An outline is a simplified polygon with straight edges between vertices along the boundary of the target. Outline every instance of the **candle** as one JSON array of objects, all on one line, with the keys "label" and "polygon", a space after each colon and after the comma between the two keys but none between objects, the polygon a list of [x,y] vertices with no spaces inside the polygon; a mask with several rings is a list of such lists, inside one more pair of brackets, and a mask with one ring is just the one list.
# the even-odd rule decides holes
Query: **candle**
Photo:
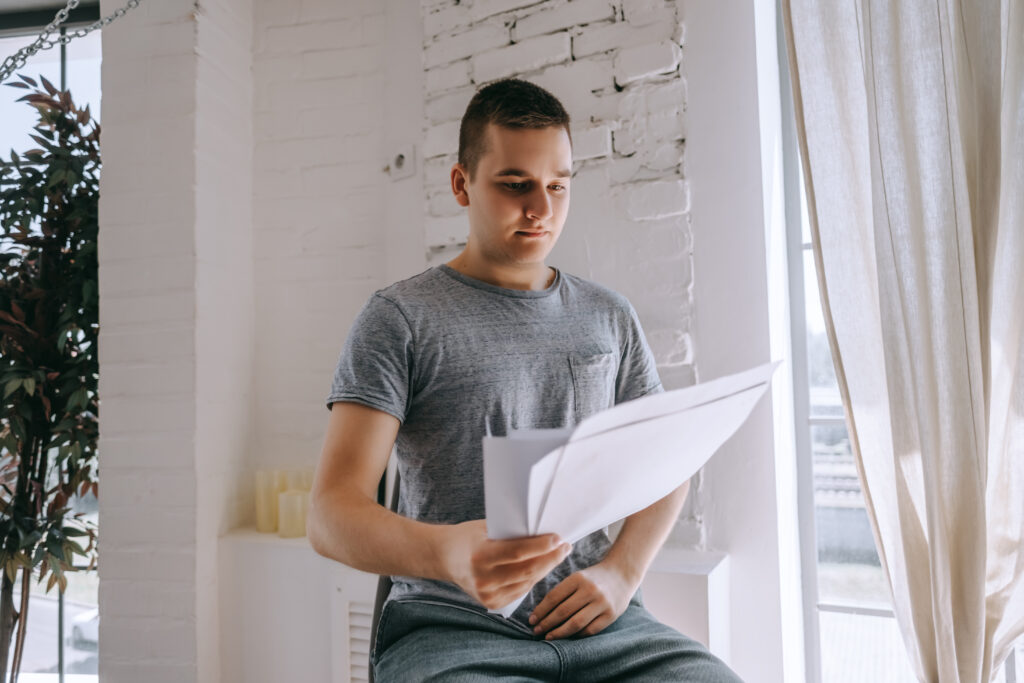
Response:
[{"label": "candle", "polygon": [[278,494],[278,535],[284,538],[303,537],[306,532],[306,520],[309,501],[309,495],[307,491],[288,490]]},{"label": "candle", "polygon": [[277,479],[274,472],[269,470],[257,470],[255,476],[256,527],[259,532],[272,533],[277,530],[278,512],[278,488]]},{"label": "candle", "polygon": [[276,486],[276,492],[282,492],[288,489],[288,474],[286,470],[276,469],[272,471]]},{"label": "candle", "polygon": [[315,472],[314,468],[308,468],[303,471],[303,489],[307,491],[311,491]]}]

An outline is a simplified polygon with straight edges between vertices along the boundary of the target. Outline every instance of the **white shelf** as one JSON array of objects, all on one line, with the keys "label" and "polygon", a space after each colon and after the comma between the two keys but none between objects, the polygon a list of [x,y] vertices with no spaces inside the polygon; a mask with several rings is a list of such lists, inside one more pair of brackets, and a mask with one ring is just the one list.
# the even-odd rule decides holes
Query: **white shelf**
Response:
[{"label": "white shelf", "polygon": [[727,557],[725,553],[718,551],[670,547],[664,546],[655,557],[649,570],[658,572],[708,576],[723,564]]},{"label": "white shelf", "polygon": [[232,529],[220,537],[222,541],[233,542],[268,544],[288,548],[306,548],[315,553],[312,548],[307,537],[283,538],[274,533],[266,533],[257,531],[254,525]]}]

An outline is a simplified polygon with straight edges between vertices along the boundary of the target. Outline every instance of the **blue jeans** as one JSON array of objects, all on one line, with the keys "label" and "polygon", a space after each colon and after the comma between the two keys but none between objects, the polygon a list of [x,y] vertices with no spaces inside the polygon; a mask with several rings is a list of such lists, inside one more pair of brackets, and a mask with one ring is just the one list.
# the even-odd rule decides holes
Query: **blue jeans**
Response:
[{"label": "blue jeans", "polygon": [[376,683],[463,682],[486,680],[564,682],[624,681],[726,683],[742,683],[741,679],[702,645],[656,620],[635,596],[624,613],[599,634],[546,641],[521,625],[497,616],[433,598],[403,598],[386,602],[381,615],[373,655]]}]

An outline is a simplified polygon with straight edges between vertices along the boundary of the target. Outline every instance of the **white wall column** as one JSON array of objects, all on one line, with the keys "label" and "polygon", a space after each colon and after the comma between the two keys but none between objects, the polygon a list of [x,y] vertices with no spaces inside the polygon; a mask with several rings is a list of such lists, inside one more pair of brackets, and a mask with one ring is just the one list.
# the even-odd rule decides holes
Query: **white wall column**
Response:
[{"label": "white wall column", "polygon": [[[234,0],[199,6],[187,0],[145,2],[103,31],[103,118],[99,253],[100,275],[100,540],[101,678],[108,683],[220,681],[216,539],[238,523],[242,459],[251,446],[253,354],[254,347],[251,251],[251,10],[248,0]],[[122,5],[117,0],[102,2],[104,16]]]},{"label": "white wall column", "polygon": [[[687,37],[689,100],[688,168],[693,195],[695,335],[700,379],[704,381],[771,360],[765,236],[766,193],[763,181],[755,11],[755,2],[734,0],[711,3],[683,0]],[[770,402],[765,399],[736,434],[705,467],[705,487],[701,496],[708,546],[729,554],[731,593],[730,598],[731,664],[744,680],[774,683],[783,681],[782,631],[773,418]]]}]

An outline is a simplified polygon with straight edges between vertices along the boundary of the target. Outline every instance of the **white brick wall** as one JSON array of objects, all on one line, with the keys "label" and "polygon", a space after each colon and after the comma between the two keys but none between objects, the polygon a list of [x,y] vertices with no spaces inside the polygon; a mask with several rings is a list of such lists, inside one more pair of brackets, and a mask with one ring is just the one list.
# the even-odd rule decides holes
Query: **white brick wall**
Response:
[{"label": "white brick wall", "polygon": [[[459,121],[474,91],[488,82],[506,76],[518,76],[546,88],[562,101],[572,118],[575,169],[570,214],[551,263],[608,285],[628,296],[640,315],[667,388],[691,385],[696,379],[691,333],[692,308],[692,233],[689,218],[689,188],[684,172],[686,98],[682,14],[677,0],[423,0],[425,91],[424,156],[424,230],[429,264],[445,262],[461,249],[469,232],[464,210],[456,204],[449,188],[449,171],[456,159]],[[697,542],[701,537],[699,513],[691,503],[674,537],[675,543]]]},{"label": "white brick wall", "polygon": [[617,8],[616,3],[611,0],[572,0],[571,2],[553,3],[544,3],[537,12],[519,18],[513,27],[512,34],[514,40],[519,41],[529,37],[539,35],[605,20],[614,20]]},{"label": "white brick wall", "polygon": [[[196,598],[196,534],[198,526],[195,437],[196,417],[195,219],[197,211],[194,119],[197,109],[196,23],[191,1],[175,0],[144,4],[121,19],[117,31],[104,32],[102,69],[104,113],[99,245],[100,285],[99,393],[101,400],[99,527],[101,531],[99,577],[100,637],[104,643],[99,662],[99,676],[110,682],[198,680],[198,645],[195,635],[202,608]],[[139,634],[150,628],[151,643],[139,642]],[[160,491],[140,503],[139,492]],[[102,3],[105,14],[114,10],[114,1]],[[146,91],[146,83],[159,83],[161,87]]]},{"label": "white brick wall", "polygon": [[524,71],[532,71],[542,67],[567,61],[570,56],[570,39],[567,33],[560,32],[527,39],[513,45],[492,50],[473,55],[471,59],[471,70],[474,82],[480,84],[503,77],[515,75]]},{"label": "white brick wall", "polygon": [[[251,472],[260,466],[308,467],[318,459],[328,415],[323,402],[349,324],[372,290],[423,268],[422,211],[420,176],[393,182],[383,170],[394,144],[420,143],[423,39],[418,8],[403,1],[237,0],[197,5],[189,0],[141,4],[104,37],[104,169],[101,214],[101,365],[103,489],[101,500],[103,647],[100,675],[108,681],[235,681],[240,652],[224,644],[218,594],[217,540],[224,532],[252,520]],[[468,86],[466,65],[460,81],[457,65],[438,87]]]},{"label": "white brick wall", "polygon": [[253,102],[252,57],[252,0],[224,0],[196,5],[198,69],[196,127],[196,255],[196,373],[196,559],[195,594],[198,607],[195,625],[199,683],[219,683],[222,679],[219,599],[219,581],[232,579],[218,574],[217,543],[221,535],[243,523],[242,502],[248,499],[244,478],[256,436],[255,350],[257,337],[254,298],[252,197],[253,177],[252,116],[237,116]]},{"label": "white brick wall", "polygon": [[323,402],[349,324],[372,290],[383,285],[385,260],[383,230],[386,176],[383,172],[385,132],[382,128],[387,2],[301,2],[302,12],[281,12],[282,0],[255,0],[253,62],[254,93],[253,212],[257,340],[255,381],[257,438],[249,463],[250,469],[270,465],[313,466],[318,458],[328,414]]},{"label": "white brick wall", "polygon": [[191,1],[144,3],[103,35],[103,95],[105,103],[100,244],[102,425],[100,447],[102,465],[100,595],[103,647],[98,671],[104,681],[221,681],[216,543],[221,533],[242,523],[240,490],[253,437],[254,318],[252,268],[252,136],[249,112],[253,99],[251,66],[251,0],[231,0],[198,7]]}]

